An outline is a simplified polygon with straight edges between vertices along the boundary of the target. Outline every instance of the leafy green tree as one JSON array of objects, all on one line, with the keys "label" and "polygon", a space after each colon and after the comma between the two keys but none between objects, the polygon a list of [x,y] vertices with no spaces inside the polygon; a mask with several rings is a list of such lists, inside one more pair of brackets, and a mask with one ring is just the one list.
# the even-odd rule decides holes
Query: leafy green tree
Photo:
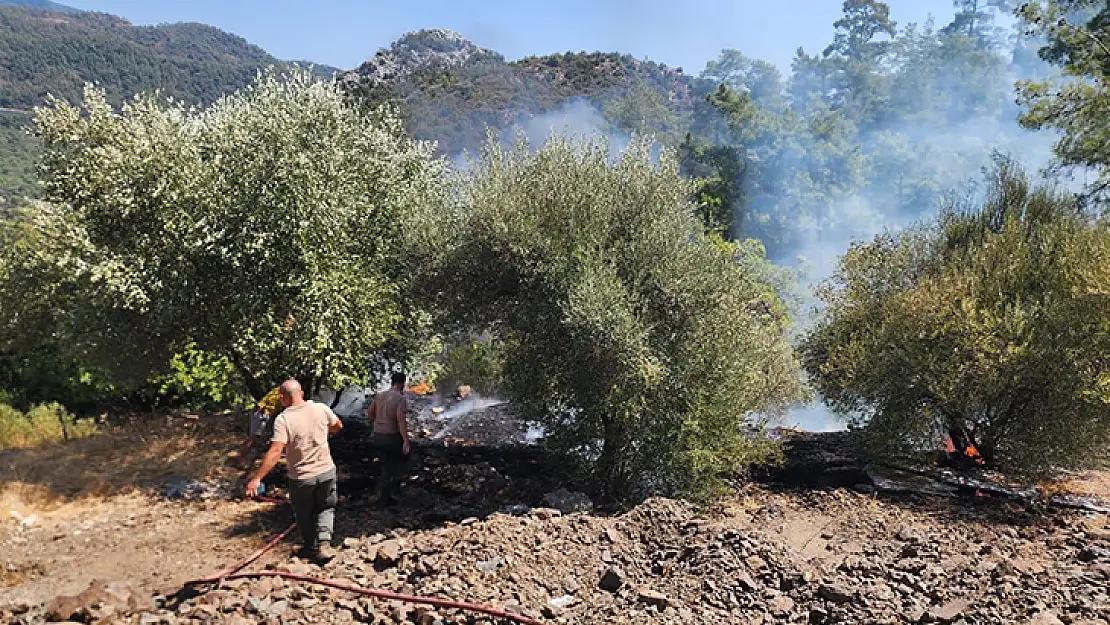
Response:
[{"label": "leafy green tree", "polygon": [[1110,375],[1106,366],[1110,345],[1110,264],[1110,226],[1081,213],[1074,198],[1049,188],[1032,188],[1026,177],[1006,160],[998,165],[983,207],[949,206],[938,219],[895,235],[883,234],[868,243],[855,244],[842,259],[837,274],[820,292],[826,308],[819,323],[802,344],[802,359],[815,387],[832,407],[864,426],[870,449],[888,453],[934,448],[946,432],[964,432],[990,462],[1030,474],[1100,463],[1110,442]]},{"label": "leafy green tree", "polygon": [[717,85],[727,85],[731,90],[747,94],[756,105],[765,110],[780,111],[785,105],[785,87],[780,71],[773,64],[757,59],[750,59],[737,50],[727,49],[721,52],[717,59],[709,61],[700,75],[700,79],[710,81]]},{"label": "leafy green tree", "polygon": [[604,491],[620,496],[647,482],[677,491],[705,494],[713,490],[721,473],[740,470],[771,451],[765,442],[751,436],[747,425],[758,425],[758,415],[784,406],[802,396],[795,361],[784,333],[788,320],[760,252],[751,245],[732,245],[704,234],[689,202],[692,184],[679,175],[676,157],[666,149],[656,162],[651,144],[638,139],[614,162],[605,142],[578,144],[556,136],[533,154],[523,140],[510,150],[491,141],[469,171],[464,197],[465,218],[435,288],[452,320],[467,327],[493,330],[505,346],[504,372],[506,392],[520,403],[527,418],[545,424],[551,445],[586,461]]},{"label": "leafy green tree", "polygon": [[1020,119],[1021,125],[1033,129],[1055,129],[1063,132],[1055,147],[1056,154],[1064,166],[1095,168],[1098,172],[1098,178],[1091,191],[1100,196],[1110,189],[1110,62],[1110,6],[1094,0],[1053,0],[1045,2],[1029,2],[1022,6],[1021,15],[1032,31],[1046,39],[1048,44],[1039,51],[1042,58],[1061,67],[1064,77],[1058,79],[1028,80],[1019,83],[1019,96],[1026,109]]},{"label": "leafy green tree", "polygon": [[897,34],[896,24],[890,17],[888,4],[877,0],[845,0],[843,4],[843,17],[834,23],[835,32],[833,41],[823,52],[823,62],[830,68],[829,81],[832,88],[831,103],[834,109],[842,110],[850,118],[861,124],[880,120],[888,90],[887,77],[880,66],[892,47],[892,41]]},{"label": "leafy green tree", "polygon": [[1002,42],[1005,32],[995,26],[996,13],[1007,13],[1012,12],[1016,3],[1011,0],[954,0],[953,5],[957,10],[952,22],[940,32],[944,35],[959,35],[965,37],[974,42],[979,49],[996,49]]},{"label": "leafy green tree", "polygon": [[411,261],[419,257],[428,232],[429,207],[439,203],[442,164],[430,157],[431,147],[408,140],[391,110],[365,111],[348,103],[334,84],[316,82],[308,72],[262,75],[254,86],[200,111],[152,95],[140,96],[115,112],[102,92],[89,87],[81,109],[57,100],[36,112],[36,124],[45,146],[42,168],[47,201],[18,225],[0,267],[1,309],[12,322],[3,329],[5,344],[15,348],[42,335],[64,337],[63,347],[121,380],[147,380],[190,345],[216,359],[227,358],[256,397],[282,376],[297,374],[306,383],[339,385],[366,380],[382,351],[414,317],[403,302]]}]

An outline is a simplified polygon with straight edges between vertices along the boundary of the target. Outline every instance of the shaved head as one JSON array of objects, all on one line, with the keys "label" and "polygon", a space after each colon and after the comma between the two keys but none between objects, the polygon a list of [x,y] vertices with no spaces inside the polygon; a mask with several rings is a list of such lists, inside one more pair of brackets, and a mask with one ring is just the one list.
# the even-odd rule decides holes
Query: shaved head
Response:
[{"label": "shaved head", "polygon": [[280,392],[283,405],[287,407],[293,405],[300,403],[303,399],[303,390],[300,383],[295,379],[288,379],[280,385]]}]

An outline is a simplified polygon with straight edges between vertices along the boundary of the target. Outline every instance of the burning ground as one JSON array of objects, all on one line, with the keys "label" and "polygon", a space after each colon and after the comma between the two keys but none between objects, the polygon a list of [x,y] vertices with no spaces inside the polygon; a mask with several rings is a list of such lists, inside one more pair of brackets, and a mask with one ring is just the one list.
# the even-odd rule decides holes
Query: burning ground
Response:
[{"label": "burning ground", "polygon": [[[385,512],[369,506],[373,482],[362,423],[352,423],[335,446],[343,482],[338,526],[341,554],[323,569],[293,558],[286,542],[247,569],[282,569],[397,592],[463,600],[521,612],[551,623],[955,622],[972,623],[1106,623],[1110,618],[1110,519],[1102,512],[1048,505],[1048,500],[956,489],[934,493],[918,484],[945,484],[941,472],[918,483],[878,474],[900,488],[889,488],[844,454],[843,434],[802,436],[792,445],[786,466],[759,474],[763,485],[748,485],[728,501],[703,509],[658,497],[617,513],[570,512],[582,498],[546,496],[567,483],[557,462],[533,446],[479,445],[456,438],[514,432],[509,438],[527,438],[504,404],[476,410],[438,439],[446,423],[414,414],[415,428],[428,433],[410,463],[405,504]],[[138,475],[142,493],[104,492],[94,508],[76,492],[29,524],[30,508],[5,520],[2,531],[4,575],[0,584],[1,622],[43,622],[48,613],[95,622],[256,622],[485,623],[475,615],[368,599],[317,586],[270,579],[226,583],[223,587],[179,592],[185,580],[215,571],[250,552],[290,521],[288,507],[223,500],[235,489],[231,472],[190,476],[189,487],[168,493],[161,475]],[[207,443],[224,456],[236,442],[212,434]],[[55,599],[87,589],[94,576],[103,579],[78,600]],[[43,477],[21,468],[24,484]],[[30,458],[0,457],[16,467]],[[104,460],[85,452],[85,464]],[[280,490],[280,475],[269,484]]]}]

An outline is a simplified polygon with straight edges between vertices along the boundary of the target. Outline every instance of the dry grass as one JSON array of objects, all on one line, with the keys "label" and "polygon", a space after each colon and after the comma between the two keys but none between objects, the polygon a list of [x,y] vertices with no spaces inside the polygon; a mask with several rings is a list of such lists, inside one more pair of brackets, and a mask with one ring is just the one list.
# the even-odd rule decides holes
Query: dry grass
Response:
[{"label": "dry grass", "polygon": [[89,436],[96,432],[96,423],[90,419],[77,419],[57,403],[36,406],[25,413],[5,404],[0,404],[0,449],[36,447],[48,443]]},{"label": "dry grass", "polygon": [[1048,493],[1070,493],[1096,497],[1110,500],[1110,469],[1105,470],[1089,471],[1065,478],[1046,483],[1041,485]]},{"label": "dry grass", "polygon": [[0,496],[12,497],[24,502],[35,502],[36,509],[83,498],[111,496],[154,485],[172,475],[196,479],[233,475],[236,470],[228,464],[245,433],[244,415],[225,414],[201,417],[159,416],[136,417],[124,424],[103,428],[94,436],[62,443],[50,443],[31,448],[0,451]]}]

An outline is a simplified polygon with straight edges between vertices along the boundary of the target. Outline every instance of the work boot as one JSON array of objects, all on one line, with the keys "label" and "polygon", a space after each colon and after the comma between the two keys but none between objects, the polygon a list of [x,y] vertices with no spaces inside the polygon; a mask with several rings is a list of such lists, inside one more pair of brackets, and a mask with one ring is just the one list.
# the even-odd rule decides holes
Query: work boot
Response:
[{"label": "work boot", "polygon": [[336,555],[335,551],[328,542],[320,542],[315,551],[315,556],[314,558],[318,564],[323,565],[332,560]]}]

